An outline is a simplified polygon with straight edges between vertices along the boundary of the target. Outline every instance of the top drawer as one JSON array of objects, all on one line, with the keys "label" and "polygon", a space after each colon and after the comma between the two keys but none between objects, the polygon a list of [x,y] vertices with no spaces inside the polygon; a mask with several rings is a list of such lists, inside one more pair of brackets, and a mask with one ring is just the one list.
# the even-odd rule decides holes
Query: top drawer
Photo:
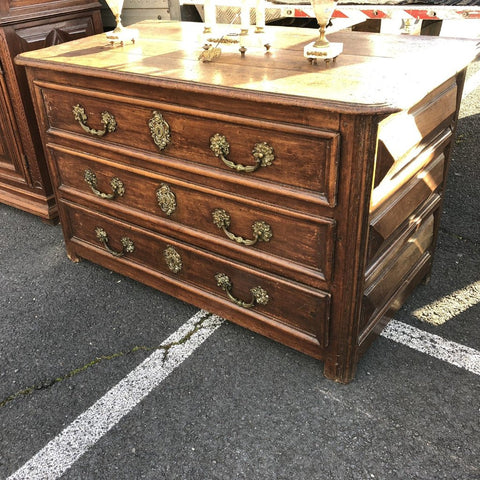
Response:
[{"label": "top drawer", "polygon": [[112,146],[128,149],[131,156],[147,153],[155,156],[155,162],[175,158],[184,163],[186,169],[198,169],[198,165],[213,167],[230,174],[257,179],[309,191],[316,197],[319,204],[334,206],[336,202],[338,156],[340,135],[336,132],[309,128],[288,124],[288,117],[278,123],[170,104],[154,102],[96,91],[74,88],[49,83],[40,85],[47,116],[49,133],[58,136],[72,134],[84,142],[89,140]]}]

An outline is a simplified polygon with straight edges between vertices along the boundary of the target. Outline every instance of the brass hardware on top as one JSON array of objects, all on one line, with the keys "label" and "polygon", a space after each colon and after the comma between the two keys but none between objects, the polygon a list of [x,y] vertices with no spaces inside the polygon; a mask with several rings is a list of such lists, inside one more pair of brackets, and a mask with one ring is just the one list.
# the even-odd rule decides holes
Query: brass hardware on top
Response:
[{"label": "brass hardware on top", "polygon": [[168,245],[164,252],[164,258],[167,265],[170,270],[174,273],[179,273],[183,267],[183,263],[180,255],[173,246]]},{"label": "brass hardware on top", "polygon": [[148,123],[153,140],[160,150],[164,150],[169,143],[171,139],[170,134],[170,129],[169,125],[163,117],[162,114],[157,111],[153,111],[152,116]]},{"label": "brass hardware on top", "polygon": [[244,239],[227,230],[230,227],[231,217],[224,209],[216,209],[212,212],[213,222],[218,228],[223,230],[226,236],[237,243],[249,246],[253,245],[260,241],[269,242],[273,235],[270,225],[263,221],[255,221],[252,225],[253,239]]},{"label": "brass hardware on top", "polygon": [[97,239],[101,242],[106,250],[111,254],[116,257],[123,257],[127,253],[132,253],[135,249],[134,242],[127,237],[122,237],[120,241],[122,245],[122,251],[119,252],[112,249],[110,247],[108,244],[109,241],[107,232],[103,229],[98,226],[95,230]]},{"label": "brass hardware on top", "polygon": [[114,193],[104,193],[97,189],[97,181],[96,174],[92,170],[88,169],[84,173],[84,181],[88,184],[95,195],[103,199],[113,199],[117,196],[123,196],[125,192],[125,188],[123,183],[118,177],[113,177],[110,182],[110,185]]},{"label": "brass hardware on top", "polygon": [[222,160],[224,164],[238,172],[250,173],[255,171],[261,167],[271,166],[275,158],[273,147],[271,147],[268,143],[264,142],[256,143],[252,151],[252,154],[255,160],[255,165],[249,165],[245,166],[241,164],[237,164],[225,158],[229,155],[230,146],[225,136],[217,133],[210,138],[210,148],[214,154]]},{"label": "brass hardware on top", "polygon": [[269,296],[266,290],[259,286],[251,288],[250,291],[252,295],[252,300],[249,302],[245,302],[234,297],[231,293],[232,288],[232,284],[229,277],[225,274],[221,273],[218,273],[214,276],[217,282],[217,286],[226,292],[228,298],[234,303],[239,306],[246,308],[251,308],[257,305],[266,305],[269,300]]},{"label": "brass hardware on top", "polygon": [[87,123],[88,118],[85,112],[85,109],[80,105],[78,104],[73,107],[73,114],[76,121],[78,121],[83,130],[88,133],[92,135],[103,137],[106,133],[110,133],[115,132],[117,126],[117,122],[112,114],[106,111],[102,112],[101,117],[101,122],[104,126],[103,130],[94,129],[88,126]]},{"label": "brass hardware on top", "polygon": [[162,183],[160,187],[156,191],[157,202],[162,211],[168,216],[172,215],[175,211],[177,206],[176,201],[176,197],[174,193],[171,189],[167,184]]}]

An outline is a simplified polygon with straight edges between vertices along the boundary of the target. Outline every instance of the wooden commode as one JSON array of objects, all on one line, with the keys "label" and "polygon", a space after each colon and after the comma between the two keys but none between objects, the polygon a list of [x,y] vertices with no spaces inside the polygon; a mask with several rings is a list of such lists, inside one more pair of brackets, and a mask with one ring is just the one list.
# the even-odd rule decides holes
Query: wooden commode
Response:
[{"label": "wooden commode", "polygon": [[137,43],[111,48],[102,34],[22,55],[16,59],[26,69],[56,194],[68,255],[74,261],[84,258],[128,276],[324,361],[326,377],[343,382],[352,380],[360,356],[415,286],[430,274],[445,180],[467,65],[476,57],[479,48],[474,41],[345,32],[331,35],[331,40],[343,42],[344,52],[335,63],[312,65],[303,58],[303,47],[316,36],[315,30],[269,27],[272,51],[249,49],[245,56],[226,51],[213,62],[199,62],[201,23],[163,23],[139,22]]}]

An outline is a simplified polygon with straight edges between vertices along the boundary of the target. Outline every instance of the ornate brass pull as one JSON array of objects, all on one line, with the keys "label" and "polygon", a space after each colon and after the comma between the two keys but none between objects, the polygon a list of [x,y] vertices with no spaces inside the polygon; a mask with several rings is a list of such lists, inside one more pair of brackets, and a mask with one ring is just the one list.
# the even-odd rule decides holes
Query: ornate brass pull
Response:
[{"label": "ornate brass pull", "polygon": [[164,258],[168,268],[175,274],[181,271],[183,267],[183,263],[180,255],[172,245],[168,245],[164,252]]},{"label": "ornate brass pull", "polygon": [[110,182],[110,185],[114,193],[104,193],[97,189],[97,181],[96,174],[92,170],[88,169],[84,173],[84,181],[88,184],[95,195],[103,199],[113,199],[117,196],[123,196],[125,192],[125,188],[123,183],[118,177],[113,177]]},{"label": "ornate brass pull", "polygon": [[160,208],[166,215],[170,216],[175,212],[177,204],[176,203],[176,197],[174,193],[171,189],[167,184],[162,183],[160,187],[156,191],[157,202]]},{"label": "ornate brass pull", "polygon": [[221,273],[217,273],[215,277],[218,287],[225,291],[229,299],[235,304],[245,308],[251,308],[257,305],[265,305],[268,303],[269,299],[268,293],[261,287],[259,286],[251,288],[250,291],[252,295],[252,300],[248,303],[238,299],[234,297],[231,293],[232,288],[232,284],[229,278],[226,274]]},{"label": "ornate brass pull", "polygon": [[238,172],[252,173],[261,167],[271,166],[275,158],[275,157],[273,148],[266,142],[256,143],[252,151],[252,154],[255,160],[255,165],[245,166],[241,164],[237,164],[227,159],[229,152],[230,146],[225,136],[217,133],[210,138],[210,148],[216,157],[219,157],[223,162],[227,166]]},{"label": "ornate brass pull", "polygon": [[224,209],[216,209],[212,212],[213,222],[218,228],[223,230],[226,236],[237,243],[249,246],[253,245],[260,241],[268,242],[272,238],[273,234],[270,225],[263,221],[255,221],[252,225],[253,239],[244,239],[240,237],[227,230],[229,229],[231,219],[229,214]]},{"label": "ornate brass pull", "polygon": [[151,119],[149,121],[149,126],[151,134],[155,144],[158,146],[159,150],[164,150],[169,143],[171,138],[170,135],[170,129],[169,125],[163,117],[158,111],[153,111]]},{"label": "ornate brass pull", "polygon": [[109,241],[107,232],[103,228],[97,227],[95,231],[97,238],[103,245],[105,249],[115,257],[123,257],[127,253],[132,253],[135,249],[134,242],[127,237],[122,237],[120,241],[122,245],[122,251],[119,252],[112,249],[110,247],[108,244]]},{"label": "ornate brass pull", "polygon": [[88,126],[87,123],[88,118],[85,112],[85,110],[81,105],[77,104],[78,105],[73,106],[73,114],[76,121],[78,121],[83,130],[88,133],[96,136],[103,137],[107,133],[111,133],[115,131],[117,126],[117,122],[112,114],[106,111],[102,112],[101,117],[101,122],[104,126],[103,130],[94,129]]}]

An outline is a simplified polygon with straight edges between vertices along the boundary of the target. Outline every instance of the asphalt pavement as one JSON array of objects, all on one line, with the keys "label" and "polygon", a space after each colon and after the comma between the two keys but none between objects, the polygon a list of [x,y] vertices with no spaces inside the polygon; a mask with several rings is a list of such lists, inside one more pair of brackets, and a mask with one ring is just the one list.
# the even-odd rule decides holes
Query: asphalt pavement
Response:
[{"label": "asphalt pavement", "polygon": [[[382,335],[360,361],[355,381],[345,386],[323,378],[322,363],[228,322],[207,318],[211,324],[202,338],[190,329],[196,349],[175,353],[183,341],[168,340],[171,368],[141,393],[132,392],[132,372],[139,372],[171,335],[192,318],[209,317],[192,306],[86,261],[75,264],[67,260],[60,226],[48,226],[33,216],[0,204],[0,478],[51,479],[248,480],[341,480],[374,479],[476,480],[480,479],[480,374],[478,370],[480,351],[480,199],[479,178],[480,86],[464,98],[450,171],[437,251],[430,284],[420,286],[394,318],[399,324],[411,327],[430,345],[426,352]],[[455,365],[455,355],[465,354],[478,363],[471,368]],[[459,348],[440,360],[433,353],[453,341]],[[468,80],[473,80],[480,70],[479,61],[470,67]],[[123,414],[109,424],[103,421],[123,407]],[[136,404],[125,405],[128,398],[139,395]],[[49,469],[55,463],[59,473],[53,475]],[[31,469],[19,470],[28,461]],[[85,422],[85,412],[94,412]]]}]

